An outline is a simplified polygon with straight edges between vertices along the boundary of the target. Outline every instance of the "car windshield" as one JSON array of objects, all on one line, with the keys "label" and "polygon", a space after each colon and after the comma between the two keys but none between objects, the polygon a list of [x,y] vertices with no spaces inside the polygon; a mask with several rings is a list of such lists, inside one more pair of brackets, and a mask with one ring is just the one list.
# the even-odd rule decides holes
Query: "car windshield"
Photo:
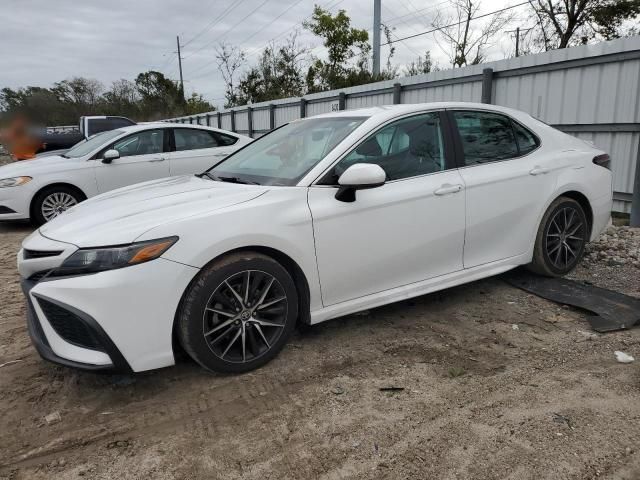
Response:
[{"label": "car windshield", "polygon": [[292,122],[253,142],[208,171],[207,175],[215,180],[266,185],[277,185],[290,186],[294,185],[319,162],[323,159],[348,135],[367,119],[367,117],[328,117],[307,119]]},{"label": "car windshield", "polygon": [[90,153],[96,149],[102,146],[109,141],[125,132],[122,130],[112,130],[99,133],[85,141],[81,141],[63,155],[67,158],[77,158],[82,157]]}]

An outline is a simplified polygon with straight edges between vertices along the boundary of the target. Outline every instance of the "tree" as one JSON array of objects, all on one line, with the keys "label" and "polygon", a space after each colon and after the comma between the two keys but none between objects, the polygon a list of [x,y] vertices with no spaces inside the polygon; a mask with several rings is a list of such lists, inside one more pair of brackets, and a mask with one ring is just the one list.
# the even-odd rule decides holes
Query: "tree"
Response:
[{"label": "tree", "polygon": [[313,92],[336,89],[373,81],[373,77],[368,68],[368,59],[371,48],[368,42],[368,34],[366,30],[351,28],[350,19],[342,9],[333,17],[330,12],[316,5],[311,20],[303,23],[304,27],[316,35],[323,38],[323,45],[328,51],[328,61],[315,58],[308,70],[306,80],[308,91]]},{"label": "tree", "polygon": [[421,56],[414,60],[409,64],[405,66],[404,76],[411,76],[429,73],[433,71],[437,71],[438,67],[432,61],[430,52],[426,50],[424,57]]},{"label": "tree", "polygon": [[[595,38],[600,38],[607,40],[625,35],[625,21],[633,19],[640,15],[640,0],[529,0],[538,29],[538,43],[546,50],[568,47],[577,44],[583,44]],[[632,27],[629,31],[633,33],[637,30]]]},{"label": "tree", "polygon": [[138,118],[140,105],[141,96],[135,83],[129,80],[122,79],[113,82],[111,88],[103,94],[101,111],[106,114],[126,116],[130,118]]},{"label": "tree", "polygon": [[180,89],[177,83],[165,77],[161,72],[153,71],[141,73],[136,77],[135,83],[140,99],[140,113],[142,117],[151,120],[163,118],[184,112],[184,98]]},{"label": "tree", "polygon": [[235,80],[236,75],[241,67],[246,63],[246,54],[238,48],[227,43],[223,42],[216,47],[216,53],[215,57],[217,65],[225,83],[225,100],[226,98],[225,108],[229,108],[238,104],[237,94]]},{"label": "tree", "polygon": [[292,35],[283,45],[279,46],[272,44],[264,49],[256,66],[252,67],[242,75],[238,84],[236,94],[236,105],[242,105],[249,103],[256,103],[276,99],[302,95],[304,90],[303,63],[307,50],[300,47],[297,42],[296,35]]},{"label": "tree", "polygon": [[486,48],[491,45],[493,40],[513,18],[513,14],[508,12],[499,13],[491,16],[489,20],[477,27],[471,23],[479,13],[481,5],[481,0],[452,0],[453,13],[445,13],[439,12],[432,23],[433,28],[437,29],[444,46],[440,45],[444,53],[448,56],[453,67],[459,67],[478,64],[484,61]]},{"label": "tree", "polygon": [[190,97],[186,99],[184,114],[189,115],[194,115],[202,113],[217,110],[214,106],[204,99],[202,95],[195,92],[193,92]]}]

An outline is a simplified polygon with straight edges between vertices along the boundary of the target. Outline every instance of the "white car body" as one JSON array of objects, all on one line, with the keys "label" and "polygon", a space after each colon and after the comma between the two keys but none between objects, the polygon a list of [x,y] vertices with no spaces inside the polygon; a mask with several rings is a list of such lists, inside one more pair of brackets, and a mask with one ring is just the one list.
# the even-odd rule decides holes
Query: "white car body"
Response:
[{"label": "white car body", "polygon": [[[190,283],[209,262],[230,252],[249,248],[289,260],[298,268],[308,295],[307,309],[300,320],[311,324],[494,275],[531,262],[536,234],[545,211],[556,198],[565,193],[588,202],[590,213],[590,239],[596,238],[609,222],[612,200],[611,171],[593,164],[592,159],[603,152],[515,110],[482,104],[456,103],[436,103],[382,107],[327,114],[316,118],[339,116],[362,116],[367,118],[293,186],[273,186],[226,183],[190,176],[144,183],[104,194],[69,210],[28,237],[18,255],[19,270],[26,284],[25,290],[50,349],[42,355],[61,363],[95,369],[125,363],[133,372],[174,365],[172,335],[178,305]],[[522,124],[541,139],[539,147],[527,156],[386,182],[382,187],[359,191],[355,203],[336,201],[336,187],[318,185],[319,178],[371,133],[390,122],[419,113],[446,109],[501,113]],[[157,260],[138,265],[84,276],[36,281],[32,275],[57,267],[77,249],[122,244],[174,236],[180,239]],[[117,348],[116,356],[80,347],[63,340],[50,325],[38,302],[41,297],[81,311],[97,323]],[[59,251],[59,255],[42,258],[25,258],[25,251]]]},{"label": "white car body", "polygon": [[[120,133],[105,142],[101,143],[81,157],[69,158],[58,155],[50,155],[0,166],[0,180],[19,177],[32,177],[29,182],[19,186],[0,188],[0,220],[22,220],[31,218],[34,198],[45,189],[55,185],[68,186],[78,190],[85,199],[118,188],[150,180],[204,171],[231,153],[252,141],[249,137],[213,128],[195,125],[181,125],[165,123],[145,123],[121,128],[111,131]],[[167,132],[173,129],[203,130],[220,134],[237,139],[233,145],[180,151],[165,151],[151,154],[124,156],[109,163],[105,163],[95,156],[109,145],[119,141],[130,135],[149,130],[162,129]]]}]

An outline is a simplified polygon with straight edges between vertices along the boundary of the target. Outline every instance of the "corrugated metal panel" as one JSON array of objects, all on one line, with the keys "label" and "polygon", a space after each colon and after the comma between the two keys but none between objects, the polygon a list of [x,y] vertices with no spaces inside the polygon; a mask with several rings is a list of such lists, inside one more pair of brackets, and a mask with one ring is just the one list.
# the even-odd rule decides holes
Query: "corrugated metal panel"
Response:
[{"label": "corrugated metal panel", "polygon": [[338,99],[331,99],[326,101],[320,102],[316,102],[307,104],[307,116],[312,116],[324,113],[330,113],[332,110],[332,104],[337,103]]},{"label": "corrugated metal panel", "polygon": [[265,130],[269,129],[270,125],[270,113],[268,109],[258,110],[253,112],[253,126],[254,130]]},{"label": "corrugated metal panel", "polygon": [[365,96],[347,97],[346,102],[346,109],[350,110],[375,106],[384,105],[388,105],[393,103],[393,93],[383,93],[381,94],[373,94]]},{"label": "corrugated metal panel", "polygon": [[226,113],[228,114],[223,114],[221,118],[221,123],[222,129],[229,130],[231,130],[231,121],[230,114]]},{"label": "corrugated metal panel", "polygon": [[275,111],[275,123],[277,127],[296,119],[299,118],[300,109],[299,105],[294,105],[292,106],[279,106]]}]

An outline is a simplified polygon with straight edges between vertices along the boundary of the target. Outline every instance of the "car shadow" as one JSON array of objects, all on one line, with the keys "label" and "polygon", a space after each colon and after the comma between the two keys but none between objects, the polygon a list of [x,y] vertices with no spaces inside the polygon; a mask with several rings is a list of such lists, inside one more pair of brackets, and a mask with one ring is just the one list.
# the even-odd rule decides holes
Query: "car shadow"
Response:
[{"label": "car shadow", "polygon": [[31,223],[27,221],[0,221],[0,235],[5,234],[12,234],[29,233],[37,228]]}]

